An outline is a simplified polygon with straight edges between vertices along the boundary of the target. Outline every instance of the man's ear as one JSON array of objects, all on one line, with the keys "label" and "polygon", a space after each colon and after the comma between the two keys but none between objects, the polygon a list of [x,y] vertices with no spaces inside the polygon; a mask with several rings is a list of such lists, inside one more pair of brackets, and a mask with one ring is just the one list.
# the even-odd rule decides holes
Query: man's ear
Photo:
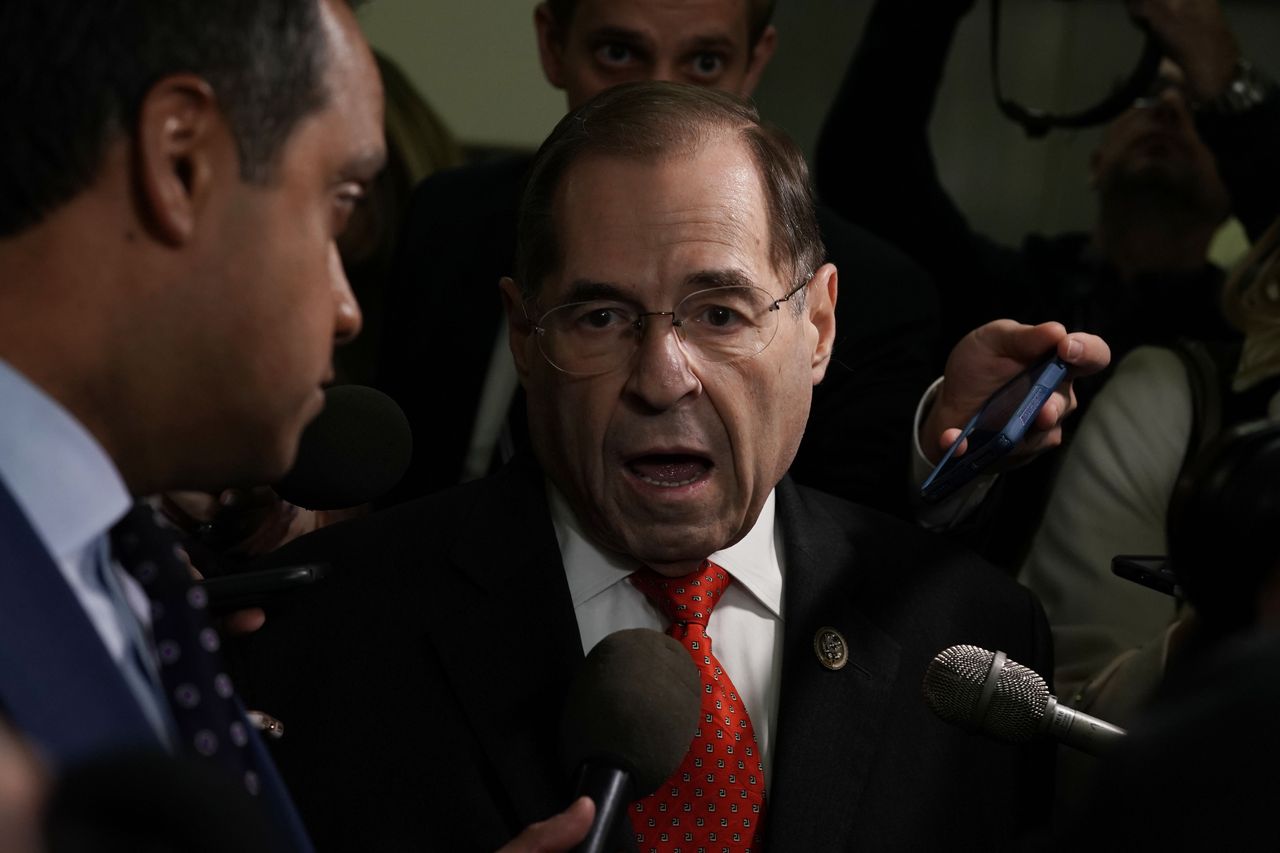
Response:
[{"label": "man's ear", "polygon": [[537,38],[540,62],[546,78],[551,85],[559,89],[565,89],[563,56],[564,44],[563,39],[564,33],[549,7],[546,3],[539,3],[534,10],[534,21]]},{"label": "man's ear", "polygon": [[210,191],[218,165],[219,146],[232,145],[232,163],[238,163],[234,155],[234,143],[211,86],[196,75],[182,74],[163,78],[148,91],[141,104],[136,127],[136,173],[143,220],[167,243],[177,246],[190,240],[195,230],[197,216]]},{"label": "man's ear", "polygon": [[816,329],[817,339],[812,358],[813,384],[817,385],[822,381],[831,359],[836,334],[835,309],[838,293],[838,276],[836,267],[828,262],[816,271],[807,287],[806,306],[810,323]]},{"label": "man's ear", "polygon": [[526,316],[523,298],[519,287],[511,277],[503,277],[500,281],[500,289],[507,320],[509,344],[520,381],[524,383],[529,371],[529,346],[533,332],[533,326]]},{"label": "man's ear", "polygon": [[771,24],[765,28],[760,37],[752,47],[748,61],[747,73],[744,79],[742,90],[738,94],[744,97],[750,97],[757,86],[765,68],[775,52],[777,40],[777,32],[775,27]]}]

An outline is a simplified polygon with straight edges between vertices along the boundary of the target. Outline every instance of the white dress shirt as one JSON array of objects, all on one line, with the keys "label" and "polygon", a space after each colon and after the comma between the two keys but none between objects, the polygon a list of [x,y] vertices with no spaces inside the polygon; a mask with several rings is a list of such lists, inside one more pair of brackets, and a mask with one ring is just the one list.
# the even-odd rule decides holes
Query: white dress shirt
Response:
[{"label": "white dress shirt", "polygon": [[[72,414],[0,358],[0,477],[55,562],[101,639],[108,653],[121,669],[156,731],[165,740],[169,738],[168,725],[150,689],[135,679],[134,638],[149,632],[150,614],[148,599],[138,583],[112,560],[113,578],[123,592],[131,614],[121,613],[97,574],[108,550],[109,529],[128,512],[133,502],[118,470],[97,441]],[[137,621],[127,623],[130,614]]]},{"label": "white dress shirt", "polygon": [[[758,742],[768,784],[772,773],[771,750],[778,705],[782,660],[783,565],[781,536],[775,525],[775,495],[771,492],[752,530],[736,544],[707,557],[732,575],[732,582],[710,616],[707,631],[713,651],[744,702]],[[585,653],[607,635],[628,628],[649,628],[666,632],[670,621],[627,578],[641,566],[636,560],[601,549],[586,537],[569,505],[553,486],[547,485],[552,516]]]}]

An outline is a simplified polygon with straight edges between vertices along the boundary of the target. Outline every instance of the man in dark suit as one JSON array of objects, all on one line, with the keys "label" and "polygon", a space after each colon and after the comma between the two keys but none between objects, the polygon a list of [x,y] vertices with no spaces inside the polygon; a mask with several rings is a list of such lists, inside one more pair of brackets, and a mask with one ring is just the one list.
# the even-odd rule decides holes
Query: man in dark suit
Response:
[{"label": "man in dark suit", "polygon": [[[837,272],[823,257],[802,155],[739,100],[698,87],[643,84],[610,89],[562,121],[535,161],[521,217],[519,279],[503,281],[511,351],[527,397],[532,454],[494,476],[300,539],[276,556],[282,562],[322,559],[334,564],[334,577],[274,611],[264,631],[249,640],[241,683],[257,705],[282,718],[288,731],[276,754],[322,848],[467,850],[491,847],[568,802],[571,779],[558,762],[558,722],[576,665],[601,638],[623,628],[648,627],[688,638],[696,620],[663,615],[693,581],[727,582],[705,624],[703,687],[709,696],[725,695],[752,766],[722,784],[690,789],[679,772],[662,789],[671,799],[634,825],[641,848],[671,849],[661,837],[671,816],[712,812],[718,796],[760,802],[764,818],[733,828],[740,840],[712,837],[720,817],[668,832],[679,845],[775,850],[932,849],[969,831],[972,843],[998,847],[1045,816],[1050,752],[985,742],[931,717],[919,693],[931,656],[961,641],[999,648],[1040,671],[1050,671],[1046,621],[1031,594],[960,549],[901,522],[794,484],[787,475],[836,338]],[[1097,362],[1099,340],[1059,334],[1060,351],[1078,346]],[[700,761],[704,724],[685,761]]]},{"label": "man in dark suit", "polygon": [[[383,158],[381,87],[349,4],[338,1],[88,3],[52,2],[7,4],[0,16],[1,84],[13,132],[0,141],[0,707],[0,715],[58,773],[122,750],[160,752],[201,761],[277,826],[280,840],[245,840],[238,849],[311,849],[291,803],[216,662],[217,635],[206,625],[203,596],[159,530],[131,503],[164,490],[273,480],[290,467],[303,426],[320,410],[334,343],[355,335],[361,318],[337,259],[335,237]],[[172,835],[165,844],[192,850]]]},{"label": "man in dark suit", "polygon": [[[523,403],[511,401],[518,384],[502,339],[502,312],[497,283],[514,272],[516,211],[531,157],[520,155],[433,174],[416,190],[407,213],[397,260],[388,284],[385,330],[378,384],[401,404],[413,426],[416,452],[410,469],[390,501],[411,498],[486,474],[492,463],[523,443]],[[822,207],[818,220],[830,259],[844,274],[845,297],[838,308],[840,331],[827,379],[815,393],[811,422],[792,470],[799,481],[902,516],[908,513],[907,466],[914,406],[932,376],[929,363],[938,316],[931,280],[900,252]],[[570,110],[612,85],[639,80],[673,80],[749,96],[770,61],[777,37],[768,0],[727,0],[682,4],[637,0],[555,0],[537,5],[534,24],[547,81],[564,90]],[[422,381],[424,369],[435,373],[432,382]],[[446,410],[437,405],[442,398],[452,401]],[[514,415],[502,430],[509,406]]]}]

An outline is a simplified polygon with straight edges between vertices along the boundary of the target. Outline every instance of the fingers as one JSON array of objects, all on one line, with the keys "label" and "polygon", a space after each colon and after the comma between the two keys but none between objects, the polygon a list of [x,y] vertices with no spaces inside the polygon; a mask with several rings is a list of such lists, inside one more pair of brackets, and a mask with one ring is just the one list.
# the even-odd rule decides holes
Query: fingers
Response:
[{"label": "fingers", "polygon": [[[959,428],[949,428],[944,430],[940,435],[939,442],[939,448],[944,453],[959,437],[963,431]],[[954,456],[958,457],[963,455],[967,450],[968,442],[966,438],[957,448]]]},{"label": "fingers", "polygon": [[1033,326],[1025,325],[1012,320],[996,320],[983,325],[972,333],[992,356],[1011,359],[1021,362],[1033,362],[1060,344],[1068,335],[1062,323],[1048,322]]},{"label": "fingers", "polygon": [[1068,334],[1064,334],[1063,339],[1057,342],[1057,355],[1072,368],[1071,376],[1085,376],[1099,372],[1109,365],[1111,357],[1109,346],[1103,339],[1095,335],[1084,333],[1074,333]]},{"label": "fingers", "polygon": [[240,636],[249,634],[258,630],[265,624],[266,618],[265,612],[260,608],[248,608],[236,611],[224,617],[221,623],[221,627],[224,633],[230,636]]},{"label": "fingers", "polygon": [[590,798],[582,796],[566,810],[548,820],[530,825],[517,837],[500,849],[497,853],[560,853],[568,850],[585,838],[595,817],[595,804]]}]

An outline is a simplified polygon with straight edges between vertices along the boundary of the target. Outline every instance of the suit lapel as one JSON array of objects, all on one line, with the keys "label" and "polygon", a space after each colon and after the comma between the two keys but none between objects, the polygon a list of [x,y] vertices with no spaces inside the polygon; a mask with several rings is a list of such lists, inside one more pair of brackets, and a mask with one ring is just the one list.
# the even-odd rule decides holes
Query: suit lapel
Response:
[{"label": "suit lapel", "polygon": [[583,658],[577,623],[547,506],[541,474],[531,465],[513,464],[489,482],[491,486],[451,552],[450,594],[440,599],[450,604],[434,620],[430,631],[475,734],[498,776],[498,801],[507,796],[519,826],[545,818],[564,807],[569,791],[569,775],[561,770],[558,755],[560,714],[569,683]]},{"label": "suit lapel", "polygon": [[[844,850],[858,802],[875,759],[879,735],[889,708],[889,695],[898,670],[899,645],[864,613],[857,591],[870,567],[859,565],[853,542],[837,531],[844,529],[784,479],[777,489],[779,518],[784,538],[785,556],[783,673],[766,827],[780,827],[776,835],[769,833],[765,847],[771,850]],[[841,669],[832,671],[821,664],[815,649],[815,637],[824,627],[836,630],[846,642],[848,661]]]},{"label": "suit lapel", "polygon": [[67,763],[107,747],[162,746],[68,584],[9,492],[0,484],[0,709],[25,735],[40,745],[56,763]]}]

